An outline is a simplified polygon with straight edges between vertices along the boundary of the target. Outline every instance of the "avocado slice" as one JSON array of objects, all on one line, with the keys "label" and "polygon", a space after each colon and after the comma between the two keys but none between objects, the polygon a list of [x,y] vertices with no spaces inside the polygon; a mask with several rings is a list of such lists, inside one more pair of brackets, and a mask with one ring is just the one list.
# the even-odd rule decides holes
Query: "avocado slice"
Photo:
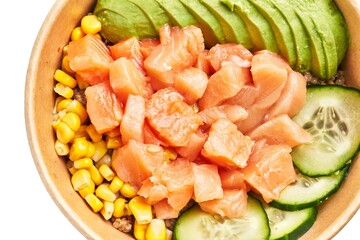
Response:
[{"label": "avocado slice", "polygon": [[323,10],[322,13],[325,14],[335,39],[338,61],[338,65],[341,63],[345,56],[349,45],[349,34],[346,22],[341,12],[334,1],[332,0],[318,0],[320,1],[316,1]]},{"label": "avocado slice", "polygon": [[156,31],[158,32],[163,25],[166,24],[170,24],[170,19],[166,13],[163,9],[157,2],[156,0],[127,0],[132,3],[142,10],[143,12],[147,17]]},{"label": "avocado slice", "polygon": [[278,10],[270,0],[249,0],[257,9],[264,17],[270,25],[274,33],[279,49],[280,54],[287,60],[291,67],[295,66],[297,59],[295,43],[290,27],[280,11]]},{"label": "avocado slice", "polygon": [[195,18],[190,13],[187,9],[180,1],[176,0],[156,0],[158,3],[164,10],[170,19],[173,25],[179,26],[182,27],[188,26],[190,25],[199,26],[199,24]]},{"label": "avocado slice", "polygon": [[256,51],[257,50],[267,49],[274,52],[278,53],[279,51],[274,34],[269,23],[267,21],[262,15],[255,7],[254,5],[247,0],[219,0],[223,3],[232,11],[236,13],[239,17],[240,16],[247,26],[250,34],[253,45],[254,46],[252,50]]},{"label": "avocado slice", "polygon": [[[101,33],[103,37],[113,43],[117,43],[120,39],[132,36],[136,36],[140,39],[147,38],[151,38],[158,37],[158,33],[152,25],[146,15],[137,6],[132,3],[128,1],[108,0],[98,0],[96,6],[94,10],[94,14],[97,15],[104,27]],[[122,25],[123,22],[127,25]]]},{"label": "avocado slice", "polygon": [[238,43],[251,50],[252,44],[251,40],[250,35],[245,24],[242,19],[231,11],[222,3],[218,0],[201,0],[201,3],[208,8],[208,9],[219,21],[225,34],[225,38],[226,42],[234,43]]},{"label": "avocado slice", "polygon": [[203,33],[206,47],[211,47],[219,43],[225,43],[225,36],[222,27],[217,19],[205,6],[201,4],[200,0],[179,0],[197,20],[201,29]]},{"label": "avocado slice", "polygon": [[[319,6],[316,1],[312,0],[306,0],[302,1],[294,0],[290,0],[289,3],[292,4],[295,9],[296,13],[300,18],[306,29],[311,40],[311,44],[313,49],[312,53],[312,57],[315,62],[313,62],[313,66],[312,73],[316,76],[323,79],[328,79],[336,74],[338,65],[337,66],[338,61],[336,49],[336,45],[334,36],[326,19],[321,11],[314,11],[314,9],[319,9]],[[325,57],[324,58],[320,57],[316,58],[315,54],[316,55],[321,54]],[[320,60],[322,61],[316,61],[316,59]]]},{"label": "avocado slice", "polygon": [[310,45],[310,40],[306,30],[300,19],[297,15],[292,7],[287,0],[272,0],[274,6],[281,12],[283,16],[286,20],[291,29],[291,33],[292,33],[295,44],[297,59],[294,69],[299,72],[303,73],[311,71],[312,66],[311,63],[312,61]]}]

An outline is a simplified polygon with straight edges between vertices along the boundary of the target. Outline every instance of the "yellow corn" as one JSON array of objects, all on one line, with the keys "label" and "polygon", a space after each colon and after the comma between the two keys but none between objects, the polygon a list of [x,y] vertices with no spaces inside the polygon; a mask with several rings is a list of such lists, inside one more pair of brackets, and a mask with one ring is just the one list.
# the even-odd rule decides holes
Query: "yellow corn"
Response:
[{"label": "yellow corn", "polygon": [[86,108],[78,101],[74,99],[68,106],[66,109],[68,112],[72,112],[77,114],[80,118],[81,122],[82,125],[84,123],[88,116],[86,110]]},{"label": "yellow corn", "polygon": [[80,169],[74,173],[71,179],[72,184],[74,189],[77,191],[78,191],[90,186],[92,181],[91,178],[89,171],[88,171],[85,169]]},{"label": "yellow corn", "polygon": [[90,194],[94,194],[95,190],[95,183],[92,181],[91,181],[89,186],[86,187],[80,190],[79,189],[79,193],[82,197],[83,198],[85,199],[86,196]]},{"label": "yellow corn", "polygon": [[176,159],[177,157],[177,153],[174,149],[170,148],[164,148],[163,154],[164,156],[164,161],[171,161]]},{"label": "yellow corn", "polygon": [[108,181],[111,181],[116,175],[115,173],[108,165],[104,164],[100,166],[99,171],[104,178]]},{"label": "yellow corn", "polygon": [[58,140],[56,140],[55,143],[55,150],[58,156],[65,156],[69,154],[69,146],[66,144],[65,144]]},{"label": "yellow corn", "polygon": [[136,190],[128,183],[124,183],[120,190],[120,192],[124,197],[128,198],[132,198],[136,196],[137,194]]},{"label": "yellow corn", "polygon": [[59,112],[63,110],[67,110],[66,109],[68,106],[72,101],[72,99],[66,99],[62,97],[62,100],[58,102],[58,104],[56,106],[56,112]]},{"label": "yellow corn", "polygon": [[88,154],[89,146],[89,142],[83,137],[78,137],[76,138],[75,138],[71,146],[69,155],[69,159],[73,161],[83,158]]},{"label": "yellow corn", "polygon": [[94,212],[98,212],[103,208],[103,204],[101,200],[95,195],[91,193],[92,194],[88,194],[85,198],[86,202],[87,202]]},{"label": "yellow corn", "polygon": [[93,124],[91,124],[86,127],[86,131],[92,140],[94,142],[98,142],[102,140],[102,134],[99,134],[96,130]]},{"label": "yellow corn", "polygon": [[124,183],[119,177],[115,176],[112,180],[109,186],[109,188],[113,193],[117,193],[120,190]]},{"label": "yellow corn", "polygon": [[109,166],[110,168],[112,159],[110,155],[106,153],[100,160],[95,163],[95,165],[97,168],[101,168],[99,167],[104,164]]},{"label": "yellow corn", "polygon": [[75,113],[71,112],[68,112],[62,117],[59,118],[64,122],[75,132],[80,128],[81,124],[79,116]]},{"label": "yellow corn", "polygon": [[106,146],[106,142],[103,140],[101,140],[101,141],[93,143],[95,147],[95,151],[92,158],[95,162],[99,161],[107,152],[108,150]]},{"label": "yellow corn", "polygon": [[75,133],[74,139],[79,138],[84,138],[88,140],[89,138],[89,137],[86,131],[86,125],[81,125],[79,129]]},{"label": "yellow corn", "polygon": [[95,195],[99,198],[105,200],[105,201],[114,202],[116,198],[116,196],[109,188],[107,184],[102,183],[97,187],[95,191]]},{"label": "yellow corn", "polygon": [[62,70],[65,72],[69,74],[72,74],[76,72],[72,70],[69,64],[69,60],[68,55],[65,55],[62,60]]},{"label": "yellow corn", "polygon": [[75,41],[80,39],[84,37],[86,34],[82,31],[81,27],[78,27],[74,28],[71,34],[71,41]]},{"label": "yellow corn", "polygon": [[148,226],[146,230],[146,240],[166,240],[166,228],[164,220],[154,218],[156,219],[152,219]]},{"label": "yellow corn", "polygon": [[74,163],[74,167],[78,169],[89,169],[92,165],[93,167],[93,160],[90,158],[80,158],[82,159],[75,160]]},{"label": "yellow corn", "polygon": [[108,132],[106,132],[106,135],[110,137],[115,137],[120,136],[120,129],[121,128],[117,127]]},{"label": "yellow corn", "polygon": [[136,220],[139,224],[146,224],[150,223],[153,218],[152,207],[151,205],[147,204],[145,198],[141,196],[136,196],[129,201],[129,207]]},{"label": "yellow corn", "polygon": [[85,157],[87,157],[92,158],[95,152],[95,147],[93,143],[92,142],[88,142],[88,152]]},{"label": "yellow corn", "polygon": [[74,93],[73,89],[61,83],[57,83],[54,88],[54,91],[61,96],[63,96],[65,98],[69,99],[73,97]]},{"label": "yellow corn", "polygon": [[98,38],[100,40],[102,40],[102,38],[100,34],[98,33],[94,34],[94,36]]},{"label": "yellow corn", "polygon": [[106,145],[108,149],[115,149],[121,147],[123,144],[121,138],[121,136],[112,137],[106,136]]},{"label": "yellow corn", "polygon": [[100,211],[100,212],[103,216],[105,220],[109,220],[112,216],[114,211],[114,203],[112,202],[107,201],[103,201],[103,207]]},{"label": "yellow corn", "polygon": [[117,198],[114,202],[114,209],[113,216],[116,217],[121,217],[125,215],[125,210],[126,200],[123,198]]},{"label": "yellow corn", "polygon": [[66,123],[61,121],[56,126],[56,135],[58,140],[63,143],[66,144],[73,140],[75,133]]},{"label": "yellow corn", "polygon": [[64,84],[66,86],[74,89],[77,84],[76,80],[71,76],[65,72],[59,69],[55,70],[54,79],[60,83]]},{"label": "yellow corn", "polygon": [[88,16],[84,16],[81,21],[81,28],[84,33],[89,34],[95,34],[101,31],[101,22],[98,20],[96,15],[86,15]]},{"label": "yellow corn", "polygon": [[73,175],[78,169],[75,168],[72,161],[70,160],[69,160],[66,162],[66,166],[71,174]]},{"label": "yellow corn", "polygon": [[63,48],[63,53],[64,57],[66,55],[68,55],[68,51],[69,45],[65,45]]},{"label": "yellow corn", "polygon": [[164,239],[168,240],[172,240],[173,238],[173,233],[170,229],[166,228],[166,238]]},{"label": "yellow corn", "polygon": [[134,214],[132,213],[131,210],[129,206],[129,203],[125,203],[124,211],[124,215],[126,216],[130,216]]},{"label": "yellow corn", "polygon": [[85,89],[89,86],[90,86],[88,82],[82,78],[79,74],[75,73],[75,77],[77,81],[78,85],[79,88],[83,90],[84,89]]},{"label": "yellow corn", "polygon": [[58,105],[62,100],[66,99],[65,98],[61,96],[57,96],[59,97],[56,97],[53,111],[54,115],[55,114],[60,111],[57,110],[58,106]]},{"label": "yellow corn", "polygon": [[146,231],[148,224],[140,224],[136,221],[135,220],[134,227],[134,235],[137,240],[146,240],[145,233],[146,235]]},{"label": "yellow corn", "polygon": [[103,179],[104,179],[102,175],[100,173],[97,167],[93,165],[88,169],[88,170],[91,176],[92,181],[96,184],[94,185],[101,185],[99,184],[103,183]]}]

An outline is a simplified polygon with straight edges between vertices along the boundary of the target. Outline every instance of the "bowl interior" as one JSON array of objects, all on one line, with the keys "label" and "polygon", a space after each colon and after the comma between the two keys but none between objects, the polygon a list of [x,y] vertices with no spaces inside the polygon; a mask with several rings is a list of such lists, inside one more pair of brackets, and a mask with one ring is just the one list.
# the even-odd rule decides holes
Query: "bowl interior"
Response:
[{"label": "bowl interior", "polygon": [[[72,29],[79,23],[80,19],[94,7],[95,1],[90,0],[76,1],[58,0],[54,5],[43,24],[35,43],[28,68],[25,92],[25,112],[27,132],[29,143],[35,164],[46,188],[58,207],[74,226],[88,239],[133,239],[113,228],[109,222],[104,220],[99,214],[94,214],[77,192],[73,190],[70,180],[70,174],[65,165],[65,161],[57,156],[54,150],[53,144],[55,137],[51,126],[53,109],[55,98],[53,90],[54,83],[53,74],[60,65],[62,49],[67,43]],[[360,207],[360,161],[355,158],[349,175],[340,190],[329,199],[319,209],[318,217],[314,225],[301,239],[331,239],[347,223]],[[354,0],[336,0],[338,5],[342,11],[347,21],[351,37],[350,47],[346,58],[342,66],[345,71],[348,84],[352,86],[360,87],[360,37],[357,24],[360,20],[360,4]]]}]

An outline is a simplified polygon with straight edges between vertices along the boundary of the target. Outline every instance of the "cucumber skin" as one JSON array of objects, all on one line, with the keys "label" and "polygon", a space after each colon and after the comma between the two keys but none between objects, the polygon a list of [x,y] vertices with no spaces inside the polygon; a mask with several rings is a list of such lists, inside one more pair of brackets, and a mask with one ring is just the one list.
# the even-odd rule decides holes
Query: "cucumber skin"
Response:
[{"label": "cucumber skin", "polygon": [[269,203],[270,206],[283,210],[288,211],[294,211],[317,206],[325,201],[336,192],[338,191],[345,179],[348,174],[351,164],[347,164],[344,168],[339,171],[344,171],[340,174],[342,174],[342,178],[334,189],[326,194],[325,196],[314,201],[302,204],[298,204],[294,205],[290,204],[286,204],[279,202],[275,200]]}]

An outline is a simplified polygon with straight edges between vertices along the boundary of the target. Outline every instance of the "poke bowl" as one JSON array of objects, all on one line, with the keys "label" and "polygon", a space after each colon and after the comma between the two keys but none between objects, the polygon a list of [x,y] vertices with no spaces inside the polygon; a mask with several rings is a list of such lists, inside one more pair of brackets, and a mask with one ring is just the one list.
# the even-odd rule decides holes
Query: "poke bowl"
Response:
[{"label": "poke bowl", "polygon": [[[295,11],[289,12],[305,30],[319,36],[307,37],[308,46],[296,45],[304,40],[289,27],[293,45],[286,44],[286,35],[276,23],[297,22],[286,18],[281,6],[287,1],[262,1],[273,4],[271,8],[261,8],[261,0],[243,1],[238,0],[204,1],[149,1],[149,9],[156,12],[139,18],[142,0],[115,1],[105,0],[68,1],[57,0],[45,20],[34,45],[27,73],[25,97],[25,111],[27,135],[34,162],[45,187],[63,214],[88,239],[180,239],[228,239],[228,233],[237,239],[241,236],[230,232],[242,224],[232,220],[247,216],[246,209],[255,205],[260,208],[262,216],[256,233],[266,236],[250,235],[267,240],[276,230],[272,229],[270,211],[279,212],[283,216],[311,209],[309,216],[295,227],[289,226],[278,236],[293,239],[331,239],[345,226],[360,208],[360,163],[357,156],[360,140],[356,133],[360,111],[355,102],[360,96],[360,36],[357,25],[360,20],[360,1],[350,0],[320,1],[329,4],[343,22],[336,28],[328,27],[334,36],[322,29],[328,22],[310,14],[303,16]],[[274,107],[286,85],[283,81],[277,97],[272,93],[258,94],[250,104],[235,109],[236,95],[244,85],[258,84],[257,88],[276,84],[283,79],[293,79],[301,81],[295,92],[302,88],[303,100],[295,114],[279,114]],[[263,183],[248,169],[259,161],[263,148],[275,156],[281,153],[282,160],[289,163],[278,168],[281,175],[287,177],[280,191],[276,186],[264,190]],[[337,133],[328,133],[335,138],[325,141],[337,157],[321,155],[318,165],[300,159],[311,159],[323,145],[307,148],[307,144],[317,142],[317,127],[323,123],[321,115],[325,106],[333,122],[345,137],[334,137]],[[317,189],[327,189],[327,178],[335,181],[323,195],[306,203],[292,203],[283,198],[281,191],[298,181],[300,175],[306,180],[304,186],[326,182]],[[245,29],[255,12],[267,21],[258,25],[273,30],[272,35],[257,41],[255,30],[235,31],[216,10],[221,8],[229,18],[240,19]],[[235,224],[235,228],[217,238],[209,226],[203,236],[197,224],[203,218]],[[304,134],[290,146],[286,145],[273,128],[285,122],[289,124],[279,130],[294,128]],[[272,111],[241,125],[229,120],[245,121],[256,104]],[[234,192],[239,195],[235,202],[219,207],[220,200]],[[190,136],[196,136],[202,144],[198,150],[189,149]],[[176,201],[186,200],[177,211],[169,202],[170,195],[179,197]],[[225,78],[239,76],[243,80],[240,84],[232,82],[227,89]],[[252,16],[244,16],[243,6],[243,2],[251,2]],[[170,15],[174,2],[178,2],[176,10],[187,9],[184,15]],[[183,176],[182,164],[191,172],[191,180]],[[175,52],[182,54],[176,62],[167,57]],[[190,181],[192,185],[177,189],[178,182]],[[209,190],[215,197],[201,195],[209,182]],[[297,103],[287,98],[288,109],[289,113]],[[257,82],[256,74],[262,79],[272,79],[271,84]],[[240,205],[239,215],[233,215],[240,201],[246,201],[245,207]],[[194,3],[203,4],[200,13],[192,9]],[[105,97],[112,104],[109,109],[100,103]],[[168,117],[179,110],[183,120]],[[160,187],[164,196],[150,195]],[[261,175],[271,174],[276,165],[265,165],[270,172]],[[299,3],[298,10],[314,6]],[[113,120],[104,124],[98,119],[104,117]],[[158,105],[166,99],[174,105]],[[215,25],[221,28],[222,34],[214,31]],[[92,51],[81,47],[85,45],[93,46]],[[207,23],[203,19],[223,21]],[[112,79],[121,78],[120,82],[111,83]],[[306,50],[309,54],[293,55]],[[323,169],[333,160],[337,163]],[[192,80],[188,73],[197,74]],[[199,55],[206,55],[201,63]],[[294,132],[285,132],[285,138]],[[126,162],[122,159],[139,159]],[[192,58],[193,52],[197,52],[196,58]],[[102,59],[93,59],[94,54]],[[310,60],[301,62],[301,57]],[[211,8],[213,15],[207,15]],[[187,14],[193,18],[181,17]],[[143,24],[145,17],[149,24]],[[271,64],[272,70],[265,70]],[[236,136],[234,143],[230,136]],[[176,22],[185,24],[179,27]],[[198,177],[193,174],[201,172]]]}]

